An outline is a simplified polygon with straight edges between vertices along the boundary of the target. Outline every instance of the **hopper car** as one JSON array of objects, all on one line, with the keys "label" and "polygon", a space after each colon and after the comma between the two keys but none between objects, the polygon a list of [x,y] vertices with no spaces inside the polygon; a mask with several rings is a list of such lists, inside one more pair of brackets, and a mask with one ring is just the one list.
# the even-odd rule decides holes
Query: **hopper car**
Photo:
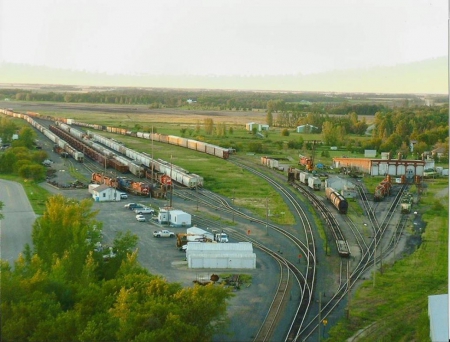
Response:
[{"label": "hopper car", "polygon": [[346,199],[339,193],[331,187],[327,187],[325,190],[326,197],[341,214],[346,214],[348,209],[348,203]]}]

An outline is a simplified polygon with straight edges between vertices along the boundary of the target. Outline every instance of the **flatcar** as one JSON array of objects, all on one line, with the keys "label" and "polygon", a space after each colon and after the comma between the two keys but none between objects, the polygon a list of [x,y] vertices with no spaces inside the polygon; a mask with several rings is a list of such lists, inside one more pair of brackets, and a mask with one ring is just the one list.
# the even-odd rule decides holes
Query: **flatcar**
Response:
[{"label": "flatcar", "polygon": [[348,208],[348,203],[346,199],[339,193],[331,187],[327,187],[325,190],[326,196],[327,198],[339,212],[339,213],[343,214],[347,214]]}]

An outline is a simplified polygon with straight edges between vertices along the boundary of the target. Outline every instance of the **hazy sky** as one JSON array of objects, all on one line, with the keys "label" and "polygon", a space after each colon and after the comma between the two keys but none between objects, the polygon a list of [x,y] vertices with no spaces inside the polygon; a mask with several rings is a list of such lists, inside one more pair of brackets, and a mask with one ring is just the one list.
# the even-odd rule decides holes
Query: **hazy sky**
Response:
[{"label": "hazy sky", "polygon": [[360,68],[398,64],[448,55],[448,3],[443,0],[205,0],[131,0],[127,1],[107,0],[0,0],[0,62],[10,62],[98,72],[135,74],[148,73],[152,74],[243,75],[314,73],[338,69]]}]

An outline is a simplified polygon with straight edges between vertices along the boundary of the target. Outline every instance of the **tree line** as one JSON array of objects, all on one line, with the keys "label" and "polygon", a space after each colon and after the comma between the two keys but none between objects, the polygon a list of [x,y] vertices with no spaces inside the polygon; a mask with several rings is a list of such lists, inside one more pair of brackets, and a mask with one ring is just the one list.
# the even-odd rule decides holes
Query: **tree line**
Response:
[{"label": "tree line", "polygon": [[[347,114],[351,112],[355,112],[360,115],[373,115],[378,111],[383,110],[384,105],[367,103],[353,104],[348,103],[348,94],[335,94],[331,97],[321,93],[298,93],[290,92],[282,93],[235,91],[207,90],[146,89],[120,88],[108,91],[71,92],[63,91],[59,92],[42,90],[38,91],[19,89],[0,89],[0,98],[7,98],[11,100],[26,101],[42,101],[76,103],[89,103],[139,105],[146,105],[150,108],[182,108],[224,110],[240,110],[245,111],[249,110],[294,111],[307,111],[317,113]],[[194,102],[188,104],[189,99]],[[357,101],[358,96],[353,95]]]}]

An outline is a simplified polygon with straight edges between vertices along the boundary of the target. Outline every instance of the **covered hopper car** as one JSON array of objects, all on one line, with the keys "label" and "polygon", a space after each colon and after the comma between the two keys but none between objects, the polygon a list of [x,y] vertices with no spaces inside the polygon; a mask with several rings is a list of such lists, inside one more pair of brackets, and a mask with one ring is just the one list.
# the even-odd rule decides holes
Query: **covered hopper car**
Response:
[{"label": "covered hopper car", "polygon": [[346,199],[339,193],[331,187],[328,187],[325,189],[326,197],[341,214],[346,214],[348,209],[348,203]]}]

